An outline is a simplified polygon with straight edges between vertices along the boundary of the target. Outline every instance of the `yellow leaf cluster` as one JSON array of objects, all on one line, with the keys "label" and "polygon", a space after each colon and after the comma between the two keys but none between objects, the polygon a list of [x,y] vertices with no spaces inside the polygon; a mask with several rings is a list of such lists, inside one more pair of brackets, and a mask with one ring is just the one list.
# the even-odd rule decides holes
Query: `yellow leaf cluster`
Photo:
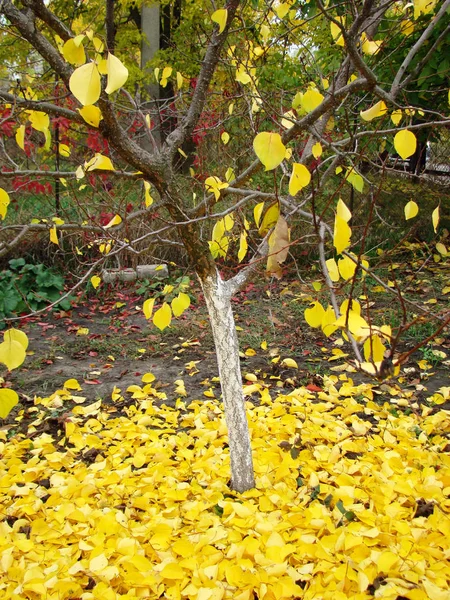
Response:
[{"label": "yellow leaf cluster", "polygon": [[208,242],[211,254],[214,258],[221,257],[226,257],[229,244],[229,233],[233,229],[234,223],[234,218],[232,212],[221,219],[217,221],[213,228],[211,241]]},{"label": "yellow leaf cluster", "polygon": [[[436,412],[393,414],[391,405],[373,402],[376,389],[369,384],[357,384],[343,375],[323,378],[322,391],[315,393],[300,387],[286,395],[253,383],[262,401],[246,406],[253,444],[256,487],[242,494],[230,493],[228,441],[224,415],[215,399],[189,400],[182,394],[173,408],[162,402],[151,382],[133,386],[134,403],[122,415],[99,403],[74,407],[60,434],[43,432],[29,439],[20,435],[8,439],[0,432],[0,472],[4,518],[0,523],[0,592],[2,599],[32,598],[38,600],[109,600],[173,598],[190,600],[279,599],[367,600],[376,581],[383,581],[383,598],[407,597],[412,600],[447,599],[449,578],[448,543],[450,532],[448,489],[450,462],[446,448],[450,417],[437,403],[449,401],[449,388],[441,388],[429,401],[436,399]],[[36,407],[40,410],[48,399],[36,398]],[[70,392],[59,391],[61,397],[70,398]]]},{"label": "yellow leaf cluster", "polygon": [[220,194],[220,190],[224,189],[230,186],[228,182],[222,182],[219,177],[215,176],[209,176],[205,181],[205,187],[207,191],[213,193],[215,197],[216,201],[219,200]]},{"label": "yellow leaf cluster", "polygon": [[107,75],[107,84],[105,90],[106,94],[111,94],[121,88],[126,82],[128,78],[128,70],[118,58],[109,52],[106,61],[93,61],[83,64],[74,70],[69,80],[69,86],[70,90],[75,97],[84,107],[94,105],[99,99],[101,92],[101,75]]}]

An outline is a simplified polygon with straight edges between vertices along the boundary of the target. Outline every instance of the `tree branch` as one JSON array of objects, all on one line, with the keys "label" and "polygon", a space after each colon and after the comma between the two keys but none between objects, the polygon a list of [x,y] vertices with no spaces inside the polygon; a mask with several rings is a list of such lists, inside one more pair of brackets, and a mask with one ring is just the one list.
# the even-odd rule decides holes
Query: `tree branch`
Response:
[{"label": "tree branch", "polygon": [[67,108],[53,104],[53,103],[36,100],[29,100],[21,98],[13,94],[0,90],[0,98],[5,102],[13,104],[22,109],[41,111],[50,115],[62,117],[69,119],[72,121],[83,124],[88,127],[88,125],[78,112],[73,111]]},{"label": "tree branch", "polygon": [[222,49],[227,39],[230,27],[235,15],[241,0],[230,0],[225,8],[228,10],[227,21],[224,31],[220,34],[217,29],[213,34],[210,41],[200,70],[192,100],[186,115],[181,121],[180,125],[168,136],[164,145],[163,151],[167,156],[166,160],[171,163],[173,157],[184,141],[190,137],[197,123],[206,102],[208,89],[219,60]]},{"label": "tree branch", "polygon": [[22,0],[23,4],[31,9],[38,18],[39,18],[64,41],[66,41],[74,36],[68,27],[48,9],[42,0]]},{"label": "tree branch", "polygon": [[394,100],[403,86],[408,81],[402,82],[403,76],[414,58],[421,48],[431,35],[436,25],[442,17],[446,14],[450,7],[450,0],[445,0],[440,9],[432,18],[429,24],[418,40],[409,51],[402,64],[398,70],[390,89],[390,97]]}]

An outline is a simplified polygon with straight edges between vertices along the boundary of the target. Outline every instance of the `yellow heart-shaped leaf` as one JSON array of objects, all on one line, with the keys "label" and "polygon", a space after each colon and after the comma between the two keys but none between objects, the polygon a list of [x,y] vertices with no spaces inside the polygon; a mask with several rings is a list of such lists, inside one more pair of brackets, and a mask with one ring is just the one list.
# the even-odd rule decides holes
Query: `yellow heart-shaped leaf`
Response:
[{"label": "yellow heart-shaped leaf", "polygon": [[153,317],[153,323],[156,327],[162,331],[170,324],[172,316],[172,311],[170,305],[165,302],[155,313]]},{"label": "yellow heart-shaped leaf", "polygon": [[10,389],[2,388],[0,391],[0,418],[6,418],[14,406],[18,403],[19,399],[18,395],[15,391]]},{"label": "yellow heart-shaped leaf", "polygon": [[278,133],[262,132],[255,137],[253,143],[253,147],[256,154],[259,159],[264,166],[266,171],[272,170],[281,164],[286,154],[286,148],[282,141],[281,137]]},{"label": "yellow heart-shaped leaf", "polygon": [[417,143],[416,136],[410,130],[405,129],[400,131],[395,135],[394,140],[394,146],[396,151],[403,160],[413,155],[416,151]]}]

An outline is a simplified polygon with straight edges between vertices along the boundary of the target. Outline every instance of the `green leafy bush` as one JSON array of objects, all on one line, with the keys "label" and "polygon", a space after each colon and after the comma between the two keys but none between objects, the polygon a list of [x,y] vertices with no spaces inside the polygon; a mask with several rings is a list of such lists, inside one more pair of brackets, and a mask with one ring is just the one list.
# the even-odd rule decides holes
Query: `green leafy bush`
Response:
[{"label": "green leafy bush", "polygon": [[[45,308],[48,304],[58,301],[64,289],[64,278],[41,264],[27,264],[23,258],[9,260],[9,269],[0,273],[0,329],[5,326],[2,321],[5,317],[38,310]],[[67,311],[70,307],[72,298],[69,297],[58,303],[58,307]]]}]

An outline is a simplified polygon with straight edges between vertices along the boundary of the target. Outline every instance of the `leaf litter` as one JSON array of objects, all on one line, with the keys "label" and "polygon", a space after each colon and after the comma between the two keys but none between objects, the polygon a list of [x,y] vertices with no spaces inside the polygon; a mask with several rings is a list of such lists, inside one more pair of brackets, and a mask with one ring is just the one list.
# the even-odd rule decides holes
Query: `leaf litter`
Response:
[{"label": "leaf litter", "polygon": [[[393,410],[393,403],[377,401],[378,387],[371,383],[356,384],[347,374],[324,376],[316,392],[298,386],[289,392],[256,376],[248,378],[252,402],[247,402],[257,487],[240,495],[230,491],[227,434],[221,403],[208,398],[189,400],[183,393],[171,404],[150,373],[129,391],[135,400],[124,407],[122,393],[117,387],[110,404],[79,402],[82,392],[74,379],[49,397],[35,397],[36,418],[26,431],[9,439],[5,431],[0,432],[1,461],[0,586],[2,599],[76,600],[149,598],[194,599],[370,598],[447,599],[450,580],[449,550],[450,526],[450,411],[441,409],[450,401],[450,387],[444,387],[428,398],[428,405],[409,413]],[[55,420],[49,432],[38,429],[46,415],[45,408],[58,398],[63,402],[72,400],[75,406]],[[393,399],[400,408],[406,399],[399,391]],[[178,390],[185,389],[179,379]]]},{"label": "leaf litter", "polygon": [[[39,321],[43,339],[65,327],[70,345],[76,337],[89,368],[82,372],[74,359],[57,384],[50,370],[68,362],[63,353],[58,366],[53,356],[42,364],[42,375],[61,387],[50,394],[41,389],[23,400],[22,408],[0,432],[0,595],[7,600],[117,600],[138,598],[267,600],[372,598],[450,600],[450,388],[446,382],[448,342],[445,336],[411,358],[396,382],[372,382],[353,369],[339,339],[313,338],[294,323],[314,299],[310,286],[281,283],[267,291],[266,332],[261,331],[263,299],[252,283],[236,300],[247,411],[251,430],[256,488],[240,495],[230,490],[227,434],[211,347],[205,337],[206,318],[196,306],[186,331],[195,323],[199,337],[193,340],[181,329],[169,335],[144,334],[130,316],[135,313],[128,297],[120,304],[91,303],[109,318],[112,335],[137,342],[131,369],[129,357],[116,356],[117,345],[103,344],[93,311],[80,320],[76,312],[51,324]],[[411,282],[415,293],[425,291],[430,282],[424,277],[421,286]],[[99,383],[109,382],[108,394]]]}]

